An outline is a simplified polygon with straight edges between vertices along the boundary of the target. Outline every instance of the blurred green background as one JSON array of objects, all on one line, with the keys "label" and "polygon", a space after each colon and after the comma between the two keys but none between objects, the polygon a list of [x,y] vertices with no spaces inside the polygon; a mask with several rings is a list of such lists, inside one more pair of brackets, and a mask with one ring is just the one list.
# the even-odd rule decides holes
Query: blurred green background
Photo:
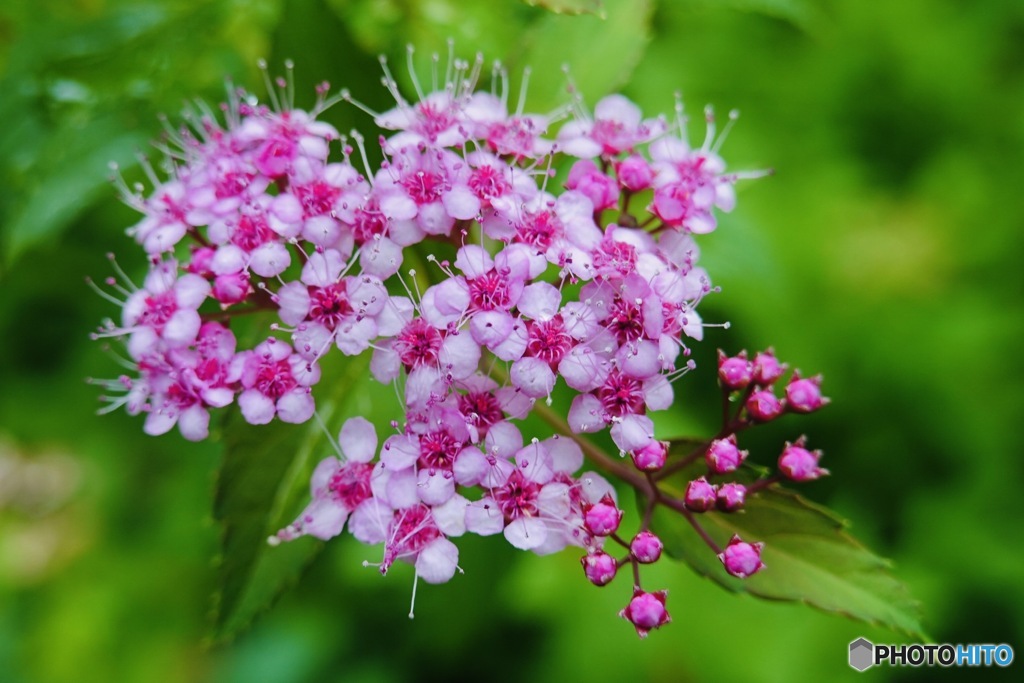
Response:
[{"label": "blurred green background", "polygon": [[[384,579],[359,564],[375,555],[347,538],[329,544],[298,585],[248,631],[226,646],[205,647],[219,533],[210,512],[221,445],[143,436],[141,421],[121,414],[95,417],[97,390],[82,378],[116,374],[114,363],[86,335],[113,310],[82,283],[110,272],[104,254],[114,250],[128,270],[140,271],[143,257],[123,232],[135,219],[109,186],[107,162],[116,159],[136,179],[132,155],[160,133],[159,112],[174,116],[195,96],[218,101],[226,75],[262,93],[256,59],[296,61],[298,105],[311,104],[313,84],[325,78],[376,108],[388,105],[375,55],[401,62],[407,41],[428,53],[452,36],[464,56],[479,50],[517,70],[532,63],[531,109],[550,110],[565,84],[558,66],[568,63],[589,104],[619,88],[652,113],[670,110],[677,89],[695,113],[706,102],[744,114],[722,151],[733,169],[775,168],[775,176],[740,185],[739,206],[704,243],[702,260],[723,292],[706,301],[705,320],[731,320],[730,331],[713,330],[698,356],[700,369],[681,383],[672,428],[704,433],[714,428],[713,350],[767,347],[804,370],[824,373],[833,404],[821,413],[766,428],[746,440],[755,460],[771,464],[783,440],[806,432],[834,475],[802,491],[853,521],[853,533],[887,558],[923,605],[925,631],[937,642],[1006,642],[1024,658],[1024,375],[1020,351],[1024,290],[1024,2],[942,0],[605,0],[608,19],[554,15],[516,0],[41,0],[0,6],[0,599],[0,680],[9,683],[92,681],[215,682],[474,680],[853,681],[845,650],[852,639],[902,643],[900,635],[802,607],[733,596],[672,561],[659,562],[646,581],[669,589],[673,624],[641,642],[616,614],[629,598],[625,582],[597,590],[583,580],[575,553],[536,559],[492,538],[460,540],[464,575],[441,587],[421,587],[415,621],[406,619],[412,572],[402,567]],[[880,669],[863,675],[894,681],[963,677],[972,672]],[[337,106],[325,117],[343,130],[371,125],[354,107]],[[974,679],[1009,678],[1020,664],[1007,671],[974,671]]]}]

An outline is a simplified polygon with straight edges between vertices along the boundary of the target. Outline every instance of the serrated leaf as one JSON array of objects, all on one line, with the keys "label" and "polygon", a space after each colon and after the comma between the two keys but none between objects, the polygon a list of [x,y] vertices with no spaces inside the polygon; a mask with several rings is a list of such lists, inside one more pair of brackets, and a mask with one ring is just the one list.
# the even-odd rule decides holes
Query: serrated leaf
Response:
[{"label": "serrated leaf", "polygon": [[[289,425],[278,421],[262,426],[248,425],[237,412],[230,416],[224,430],[225,449],[224,460],[218,476],[213,515],[223,527],[217,592],[214,597],[214,613],[210,639],[216,642],[229,639],[245,628],[300,576],[302,571],[324,545],[307,537],[272,548],[265,539],[292,521],[309,497],[309,480],[316,462],[330,453],[324,431],[315,420],[303,425]],[[345,415],[347,403],[357,395],[351,391],[354,379],[366,371],[366,359],[337,358],[339,354],[324,363],[320,387],[326,390],[318,393],[317,411],[326,424],[332,424],[332,416]]]},{"label": "serrated leaf", "polygon": [[642,57],[650,38],[650,24],[653,8],[651,0],[604,0],[605,16],[584,15],[574,16],[546,15],[536,22],[524,41],[524,49],[513,61],[510,71],[514,73],[526,66],[531,68],[528,98],[532,111],[551,110],[567,102],[567,81],[561,67],[568,64],[573,82],[590,104],[624,84]]},{"label": "serrated leaf", "polygon": [[651,524],[663,541],[669,555],[685,561],[696,571],[734,592],[744,592],[766,599],[803,602],[824,611],[836,613],[921,637],[918,604],[910,597],[906,587],[889,573],[890,563],[867,549],[846,532],[847,523],[831,511],[777,485],[749,496],[743,511],[729,514],[713,511],[695,515],[696,520],[713,540],[723,549],[735,533],[746,542],[765,542],[762,559],[767,567],[743,581],[728,574],[715,554],[681,514],[667,507],[659,506]]},{"label": "serrated leaf", "polygon": [[602,0],[522,0],[529,5],[543,8],[558,14],[592,14],[603,17],[604,13],[603,4]]}]

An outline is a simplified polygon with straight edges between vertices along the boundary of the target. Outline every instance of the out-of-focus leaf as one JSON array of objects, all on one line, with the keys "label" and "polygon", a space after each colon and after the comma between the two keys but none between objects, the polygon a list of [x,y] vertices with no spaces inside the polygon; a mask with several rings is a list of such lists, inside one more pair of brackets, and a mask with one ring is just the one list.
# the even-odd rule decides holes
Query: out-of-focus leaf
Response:
[{"label": "out-of-focus leaf", "polygon": [[698,514],[695,519],[722,549],[736,533],[746,542],[765,542],[762,559],[767,567],[743,581],[729,575],[715,554],[682,515],[668,507],[658,506],[652,524],[671,556],[684,560],[696,571],[734,592],[746,592],[765,599],[803,602],[820,609],[918,636],[922,633],[917,603],[910,597],[906,587],[889,573],[889,562],[868,550],[846,532],[847,523],[830,511],[778,486],[773,486],[749,496],[743,511],[731,514],[714,511]]},{"label": "out-of-focus leaf", "polygon": [[686,10],[691,7],[701,10],[712,9],[729,9],[743,12],[760,14],[784,20],[806,29],[818,18],[819,11],[815,0],[679,0],[675,2],[665,3],[667,11]]},{"label": "out-of-focus leaf", "polygon": [[[265,539],[291,521],[309,497],[309,480],[316,461],[325,454],[326,435],[317,421],[302,425],[290,425],[276,421],[263,427],[247,424],[236,411],[226,424],[224,461],[219,473],[213,514],[223,527],[218,583],[210,638],[215,642],[227,640],[245,628],[287,588],[291,586],[323,546],[305,538],[272,548]],[[358,394],[350,388],[367,369],[366,360],[346,357],[325,365],[319,386],[317,411],[326,424],[334,422],[331,418],[345,413],[346,405]]]},{"label": "out-of-focus leaf", "polygon": [[512,72],[527,66],[531,69],[528,95],[531,108],[537,111],[552,110],[566,103],[568,82],[562,66],[569,66],[573,83],[591,104],[625,83],[640,60],[649,41],[652,4],[651,0],[605,0],[605,18],[591,15],[571,16],[548,14],[535,23],[523,42],[524,47],[512,62]]},{"label": "out-of-focus leaf", "polygon": [[198,4],[182,0],[112,0],[100,7],[88,2],[53,11],[44,3],[33,4],[6,18],[2,59],[0,115],[7,124],[0,131],[0,181],[7,189],[0,201],[0,222],[5,226],[1,246],[6,266],[32,246],[57,236],[81,211],[90,206],[107,182],[107,163],[115,161],[124,167],[133,165],[133,149],[141,149],[158,128],[157,113],[174,113],[200,89],[219,87],[226,75],[240,76],[254,68],[256,57],[266,55],[270,25],[277,12],[278,0],[219,0]]},{"label": "out-of-focus leaf", "polygon": [[602,16],[604,13],[602,0],[523,0],[528,5],[540,7],[559,14],[591,14]]},{"label": "out-of-focus leaf", "polygon": [[5,237],[8,260],[12,261],[30,246],[58,234],[84,206],[88,205],[104,192],[113,192],[106,173],[108,164],[115,161],[121,167],[132,164],[134,151],[145,144],[145,136],[137,132],[125,131],[111,118],[91,123],[88,134],[68,127],[51,134],[41,155],[46,159],[39,164],[46,170],[34,176],[23,204],[14,211],[5,229]]},{"label": "out-of-focus leaf", "polygon": [[[453,40],[456,54],[469,59],[478,51],[488,60],[501,58],[517,44],[532,15],[538,12],[520,3],[504,0],[432,0],[425,2],[406,0],[326,0],[330,6],[344,22],[354,39],[367,51],[396,55],[403,52],[407,44],[414,45],[417,55],[417,69],[422,79],[428,73],[430,52],[437,52],[441,59],[440,70],[443,75],[448,50],[447,41]],[[405,83],[404,62],[396,70],[395,77]]]}]

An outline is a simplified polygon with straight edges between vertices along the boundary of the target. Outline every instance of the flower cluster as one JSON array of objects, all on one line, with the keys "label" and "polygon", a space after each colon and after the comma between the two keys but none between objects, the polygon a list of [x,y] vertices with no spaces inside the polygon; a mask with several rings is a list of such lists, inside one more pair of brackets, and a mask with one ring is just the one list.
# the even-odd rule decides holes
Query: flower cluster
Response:
[{"label": "flower cluster", "polygon": [[[385,83],[396,99],[393,110],[370,113],[379,129],[380,164],[371,165],[361,135],[344,136],[316,117],[331,103],[325,83],[311,112],[291,106],[287,81],[279,80],[267,107],[242,91],[232,92],[221,117],[202,109],[168,140],[165,180],[149,169],[153,187],[120,188],[142,218],[129,232],[149,255],[150,270],[139,287],[121,269],[103,294],[121,306],[120,322],[107,321],[96,336],[124,339],[131,372],[108,382],[110,407],[145,415],[145,432],[159,435],[176,427],[187,440],[207,437],[211,410],[235,402],[247,423],[304,422],[314,417],[321,361],[327,353],[369,354],[372,377],[397,388],[403,414],[383,442],[367,419],[351,417],[340,430],[337,456],[322,460],[311,478],[311,502],[295,521],[271,538],[272,544],[306,535],[328,540],[347,528],[360,542],[383,545],[382,574],[398,559],[414,564],[416,576],[430,583],[447,582],[458,570],[458,550],[451,539],[466,533],[503,536],[514,547],[546,555],[571,545],[584,549],[584,575],[597,586],[607,584],[626,563],[634,566],[634,596],[622,614],[642,635],[668,621],[665,593],[641,590],[638,567],[659,560],[663,543],[649,528],[650,513],[629,542],[617,534],[623,514],[611,483],[595,471],[580,472],[585,461],[646,493],[651,504],[673,505],[693,521],[693,512],[738,510],[761,483],[690,481],[684,499],[674,500],[658,488],[660,480],[692,462],[692,456],[667,465],[669,445],[656,439],[651,413],[673,406],[673,383],[693,368],[689,346],[704,337],[698,305],[714,288],[698,261],[696,237],[716,229],[715,209],[732,210],[737,179],[760,175],[726,173],[712,113],[706,111],[707,133],[701,146],[689,145],[680,104],[674,118],[645,118],[635,104],[620,95],[605,97],[588,113],[577,98],[559,115],[509,111],[506,92],[476,90],[482,61],[450,63],[443,87],[407,102],[385,64]],[[740,394],[741,412],[700,452],[712,477],[735,472],[746,455],[735,443],[738,430],[789,412],[810,412],[821,406],[820,378],[793,377],[780,399],[770,389],[786,369],[769,353],[721,359],[719,376],[726,393]],[[723,550],[712,545],[729,573],[743,578],[761,569],[760,545],[736,538]],[[778,467],[787,478],[804,482],[825,473],[802,439],[786,447]],[[231,326],[236,317],[261,311],[274,318],[253,348],[240,348]],[[546,439],[523,433],[521,420],[538,412],[557,432]],[[606,431],[625,460],[604,455],[580,435]],[[411,249],[429,264],[427,273],[401,269]],[[551,408],[556,390],[568,397],[565,415]],[[628,552],[618,560],[606,548],[610,539]],[[369,111],[344,91],[337,97]]]}]

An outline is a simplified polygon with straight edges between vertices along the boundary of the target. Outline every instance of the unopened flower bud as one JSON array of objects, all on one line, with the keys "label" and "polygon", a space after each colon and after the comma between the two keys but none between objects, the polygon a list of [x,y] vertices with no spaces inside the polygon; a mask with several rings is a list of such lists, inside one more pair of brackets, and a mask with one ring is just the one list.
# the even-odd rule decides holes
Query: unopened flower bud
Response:
[{"label": "unopened flower bud", "polygon": [[636,467],[642,471],[651,472],[656,471],[662,468],[666,462],[668,447],[668,443],[661,441],[652,441],[645,446],[631,453],[632,458]]},{"label": "unopened flower bud", "polygon": [[213,296],[222,304],[226,306],[242,302],[249,295],[250,289],[250,284],[248,275],[244,272],[226,274],[217,276],[214,282],[212,292]]},{"label": "unopened flower bud", "polygon": [[705,460],[710,471],[715,474],[723,474],[735,471],[745,459],[748,453],[738,449],[735,435],[722,439],[717,439],[712,442],[705,455]]},{"label": "unopened flower bud", "polygon": [[718,555],[728,573],[739,578],[746,578],[766,567],[760,558],[764,543],[759,542],[752,544],[744,542],[738,535],[734,535],[723,552]]},{"label": "unopened flower bud", "polygon": [[615,205],[619,196],[619,189],[614,180],[601,171],[593,161],[584,159],[576,162],[570,170],[565,186],[566,188],[577,191],[591,200],[595,210],[599,211]]},{"label": "unopened flower bud", "polygon": [[210,247],[200,247],[192,250],[190,259],[187,266],[187,271],[196,274],[206,277],[211,273],[211,269],[216,250]]},{"label": "unopened flower bud", "polygon": [[585,505],[583,510],[584,528],[595,536],[607,536],[615,532],[620,524],[623,513],[616,505],[610,495],[606,494],[598,503],[591,505]]},{"label": "unopened flower bud", "polygon": [[828,470],[817,466],[823,453],[819,450],[811,451],[804,448],[805,438],[801,437],[796,443],[792,444],[787,443],[778,461],[779,470],[789,479],[800,482],[811,481],[828,474]]},{"label": "unopened flower bud", "polygon": [[705,477],[699,477],[688,484],[684,497],[684,502],[687,508],[694,512],[704,512],[712,508],[715,504],[717,493],[717,487],[708,483]]},{"label": "unopened flower bud", "polygon": [[653,179],[653,172],[648,163],[644,158],[638,155],[632,155],[615,165],[616,175],[621,186],[631,191],[639,191],[650,187]]},{"label": "unopened flower bud", "polygon": [[746,388],[752,379],[753,373],[753,365],[748,359],[745,351],[733,357],[728,357],[719,349],[718,377],[723,387],[730,390],[736,390]]},{"label": "unopened flower bud", "polygon": [[779,416],[783,410],[783,404],[774,394],[771,390],[760,390],[753,393],[748,399],[745,405],[747,411],[752,420],[759,422],[767,422],[772,420]]},{"label": "unopened flower bud", "polygon": [[809,413],[817,410],[828,403],[828,399],[822,396],[820,386],[822,379],[820,375],[810,378],[801,378],[795,373],[786,388],[787,405],[791,411],[801,413]]},{"label": "unopened flower bud", "polygon": [[738,510],[745,504],[746,488],[744,485],[737,483],[727,483],[719,486],[717,494],[716,504],[719,509],[725,512],[732,512]]},{"label": "unopened flower bud", "polygon": [[771,348],[763,352],[758,352],[755,356],[753,363],[753,380],[755,384],[765,387],[772,385],[786,370],[788,366],[779,362]]},{"label": "unopened flower bud", "polygon": [[641,638],[645,638],[651,630],[670,622],[670,617],[665,606],[667,591],[648,593],[637,588],[628,606],[620,612],[620,616],[631,622]]},{"label": "unopened flower bud", "polygon": [[635,536],[630,545],[630,550],[633,557],[639,562],[645,564],[656,562],[661,556],[664,546],[659,537],[649,531],[642,531]]},{"label": "unopened flower bud", "polygon": [[587,579],[596,586],[604,586],[611,582],[614,578],[617,572],[618,564],[615,558],[602,550],[598,550],[582,557],[581,562]]}]

